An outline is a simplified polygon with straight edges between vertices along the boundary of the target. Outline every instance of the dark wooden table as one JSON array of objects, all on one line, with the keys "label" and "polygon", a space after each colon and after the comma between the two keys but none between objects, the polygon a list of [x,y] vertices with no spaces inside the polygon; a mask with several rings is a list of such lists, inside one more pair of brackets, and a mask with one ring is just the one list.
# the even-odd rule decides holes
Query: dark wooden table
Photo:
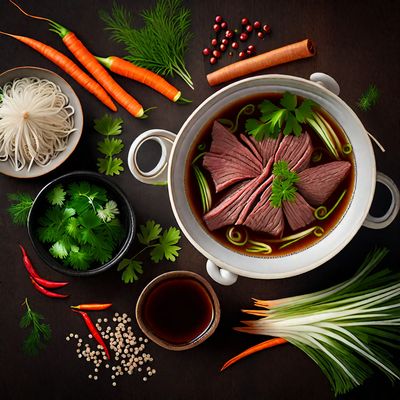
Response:
[{"label": "dark wooden table", "polygon": [[[72,279],[68,290],[72,297],[66,301],[52,301],[33,290],[22,264],[17,242],[25,244],[40,272],[48,278],[60,279],[60,275],[45,266],[35,254],[29,241],[26,229],[14,226],[6,213],[6,193],[26,190],[35,195],[43,185],[61,174],[79,169],[96,170],[96,143],[99,139],[92,126],[93,119],[102,116],[107,110],[94,98],[56,67],[30,49],[10,38],[0,36],[0,71],[23,65],[41,66],[53,70],[67,79],[76,91],[84,107],[85,127],[81,142],[72,157],[53,173],[36,179],[20,180],[0,175],[0,310],[2,332],[0,336],[0,395],[2,399],[222,399],[330,399],[334,397],[326,379],[317,366],[303,353],[289,345],[263,352],[245,360],[222,374],[217,371],[225,360],[264,338],[236,333],[230,329],[240,321],[240,309],[251,304],[251,297],[276,298],[317,290],[339,282],[354,273],[368,251],[378,245],[388,246],[391,252],[384,263],[396,269],[399,265],[399,219],[385,230],[375,231],[362,228],[346,248],[326,264],[309,273],[286,280],[265,281],[242,278],[232,287],[223,287],[213,283],[222,305],[222,319],[216,334],[201,346],[187,352],[171,352],[149,344],[149,352],[153,354],[157,374],[145,383],[137,375],[121,377],[116,388],[112,387],[108,376],[95,382],[88,380],[89,366],[76,357],[74,347],[64,341],[68,332],[85,332],[82,322],[67,309],[67,305],[94,300],[108,300],[114,304],[114,310],[133,316],[136,299],[144,286],[154,277],[166,271],[177,269],[195,271],[205,276],[205,259],[183,238],[181,255],[176,263],[146,264],[143,276],[137,283],[125,285],[120,278],[120,273],[114,270],[89,279]],[[356,110],[365,127],[377,137],[388,150],[383,154],[375,147],[377,167],[400,184],[399,80],[400,68],[397,57],[400,51],[400,5],[395,1],[229,1],[184,2],[191,8],[193,17],[192,30],[194,34],[186,60],[196,89],[193,93],[178,79],[173,80],[194,103],[186,106],[172,104],[149,89],[123,79],[117,79],[146,106],[157,106],[147,121],[136,120],[120,109],[117,115],[124,119],[125,161],[130,143],[140,132],[157,127],[177,132],[185,120],[198,104],[218,89],[208,87],[205,76],[212,68],[202,59],[201,50],[211,39],[211,28],[215,15],[220,14],[236,25],[241,18],[259,19],[271,25],[273,34],[262,42],[256,41],[260,52],[309,37],[316,42],[318,49],[317,57],[270,69],[266,72],[289,74],[307,78],[314,71],[323,71],[335,77],[341,86],[341,96],[353,109],[360,94],[373,82],[380,89],[381,97],[374,110],[367,113]],[[104,55],[123,54],[122,48],[109,39],[97,15],[99,8],[111,8],[112,0],[86,0],[39,1],[27,0],[22,4],[34,13],[52,18],[75,31],[94,53]],[[147,186],[134,180],[126,166],[125,173],[111,179],[121,187],[132,202],[139,222],[153,218],[165,226],[176,224],[170,207],[166,188]],[[26,332],[17,326],[24,309],[21,305],[25,297],[29,298],[33,308],[43,313],[53,329],[53,338],[45,350],[37,358],[29,358],[22,353],[21,347]],[[48,31],[45,23],[27,19],[6,1],[0,1],[1,29],[36,38],[68,53],[56,36]],[[399,384],[393,387],[379,372],[343,399],[399,399]],[[378,187],[372,210],[377,214],[383,212],[389,200],[386,191]],[[155,2],[120,0],[136,13]],[[145,161],[149,167],[157,159],[157,147],[148,146]]]}]

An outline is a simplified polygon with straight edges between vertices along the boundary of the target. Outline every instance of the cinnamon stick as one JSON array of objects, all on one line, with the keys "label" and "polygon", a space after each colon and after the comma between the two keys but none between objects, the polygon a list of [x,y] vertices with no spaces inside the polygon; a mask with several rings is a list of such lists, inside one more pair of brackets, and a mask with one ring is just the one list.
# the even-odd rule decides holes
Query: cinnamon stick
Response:
[{"label": "cinnamon stick", "polygon": [[315,47],[310,39],[305,39],[305,40],[272,50],[251,58],[233,63],[207,75],[207,79],[210,86],[214,86],[227,81],[274,66],[297,60],[299,59],[311,57],[316,53]]}]

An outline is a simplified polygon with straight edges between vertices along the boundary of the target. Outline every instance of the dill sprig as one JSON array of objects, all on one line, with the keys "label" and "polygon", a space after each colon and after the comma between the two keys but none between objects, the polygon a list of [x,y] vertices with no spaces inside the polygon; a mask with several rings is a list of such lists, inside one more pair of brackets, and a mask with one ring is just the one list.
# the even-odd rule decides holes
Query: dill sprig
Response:
[{"label": "dill sprig", "polygon": [[155,7],[144,11],[140,14],[146,24],[142,29],[133,28],[133,14],[124,7],[114,3],[110,14],[101,9],[99,14],[106,26],[106,30],[110,30],[112,39],[123,44],[128,54],[125,58],[136,65],[153,71],[158,74],[166,76],[179,75],[193,90],[193,85],[191,77],[185,66],[184,56],[192,35],[189,31],[191,20],[191,10],[182,6],[182,0],[158,0]]},{"label": "dill sprig", "polygon": [[28,193],[18,192],[16,193],[11,193],[7,194],[8,199],[11,204],[7,209],[10,216],[14,224],[21,225],[25,225],[27,222],[28,215],[33,203],[33,197]]},{"label": "dill sprig", "polygon": [[23,346],[24,351],[29,355],[37,355],[40,349],[44,348],[46,342],[50,341],[51,335],[51,329],[49,325],[41,322],[44,318],[41,314],[34,312],[30,307],[26,297],[23,305],[25,305],[27,309],[20,322],[20,327],[25,328],[32,327],[31,331],[25,340]]},{"label": "dill sprig", "polygon": [[357,104],[358,108],[362,110],[363,111],[368,111],[376,104],[378,100],[380,95],[378,90],[376,86],[374,84],[370,84],[368,88],[362,95],[359,99]]}]

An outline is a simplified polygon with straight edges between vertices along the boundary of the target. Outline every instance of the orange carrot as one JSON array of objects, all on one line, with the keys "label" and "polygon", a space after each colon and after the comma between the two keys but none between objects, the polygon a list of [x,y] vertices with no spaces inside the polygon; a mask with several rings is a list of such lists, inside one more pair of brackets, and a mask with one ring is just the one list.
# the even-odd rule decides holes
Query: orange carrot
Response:
[{"label": "orange carrot", "polygon": [[111,56],[106,58],[96,57],[97,60],[104,66],[113,72],[144,84],[157,91],[175,103],[181,96],[181,92],[169,83],[163,78],[150,70],[137,66],[130,62],[115,56]]},{"label": "orange carrot", "polygon": [[245,60],[239,61],[224,67],[207,75],[207,79],[210,86],[218,85],[219,84],[263,69],[282,64],[296,60],[313,56],[316,51],[314,46],[311,40],[305,38],[305,40],[276,49]]},{"label": "orange carrot", "polygon": [[258,344],[252,347],[251,347],[238,355],[227,361],[222,367],[220,371],[222,372],[224,370],[241,359],[259,351],[279,345],[287,342],[285,339],[281,338],[273,338]]},{"label": "orange carrot", "polygon": [[103,66],[98,62],[94,56],[77,37],[74,33],[61,25],[47,18],[39,16],[32,15],[26,12],[17,4],[14,1],[10,0],[22,13],[31,18],[47,21],[52,26],[50,30],[56,33],[60,36],[64,43],[71,52],[80,62],[104,88],[116,101],[135,117],[140,118],[146,118],[142,105],[139,102],[129,94],[113,79]]},{"label": "orange carrot", "polygon": [[104,89],[93,79],[82,70],[70,59],[55,49],[34,39],[28,37],[16,35],[0,31],[0,34],[9,36],[29,46],[54,63],[78,82],[84,88],[95,96],[108,107],[113,111],[118,111],[115,105]]}]

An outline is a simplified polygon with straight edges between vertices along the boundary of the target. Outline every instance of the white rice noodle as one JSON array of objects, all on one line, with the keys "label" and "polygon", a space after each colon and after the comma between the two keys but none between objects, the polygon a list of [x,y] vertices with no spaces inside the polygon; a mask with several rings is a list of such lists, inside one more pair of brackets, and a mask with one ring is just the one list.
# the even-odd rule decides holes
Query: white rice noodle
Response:
[{"label": "white rice noodle", "polygon": [[74,108],[69,103],[68,97],[61,91],[60,87],[48,80],[34,77],[17,79],[4,85],[2,89],[0,104],[0,161],[9,161],[17,172],[27,167],[28,172],[34,163],[40,167],[45,167],[61,152],[66,148],[69,135],[74,131]]}]

